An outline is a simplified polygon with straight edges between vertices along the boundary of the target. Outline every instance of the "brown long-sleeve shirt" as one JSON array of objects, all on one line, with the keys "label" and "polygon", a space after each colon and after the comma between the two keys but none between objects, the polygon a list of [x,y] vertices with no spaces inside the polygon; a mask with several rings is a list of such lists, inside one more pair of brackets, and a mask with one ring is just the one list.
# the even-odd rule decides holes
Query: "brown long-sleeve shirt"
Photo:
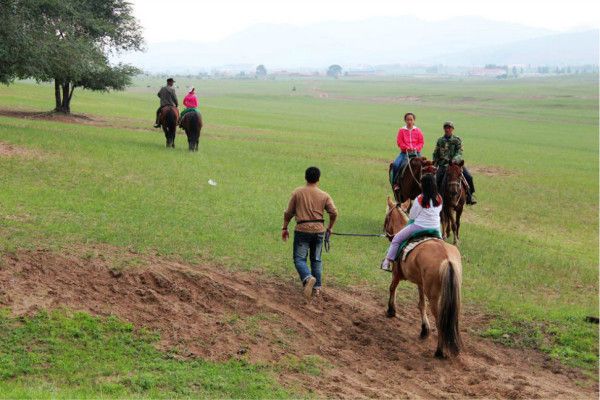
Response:
[{"label": "brown long-sleeve shirt", "polygon": [[157,94],[160,99],[160,107],[167,106],[173,106],[178,107],[178,100],[174,88],[169,86],[163,86]]},{"label": "brown long-sleeve shirt", "polygon": [[[295,231],[311,233],[319,233],[325,230],[323,221],[325,211],[329,214],[330,218],[337,216],[337,210],[330,195],[320,189],[315,185],[308,185],[294,190],[292,194],[287,208],[284,214],[284,219],[287,224],[295,215],[296,223]],[[317,222],[303,222],[304,221],[319,221]]]}]

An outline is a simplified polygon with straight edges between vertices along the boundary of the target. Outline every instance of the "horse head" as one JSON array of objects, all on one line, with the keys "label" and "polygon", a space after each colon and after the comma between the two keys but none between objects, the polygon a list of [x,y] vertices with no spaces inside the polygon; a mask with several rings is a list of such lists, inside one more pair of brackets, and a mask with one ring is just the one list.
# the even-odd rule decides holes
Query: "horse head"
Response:
[{"label": "horse head", "polygon": [[423,160],[421,164],[421,179],[423,175],[430,174],[435,175],[437,171],[437,168],[432,161],[428,160],[424,157]]},{"label": "horse head", "polygon": [[384,232],[387,238],[391,241],[394,235],[398,232],[407,224],[409,219],[406,213],[406,209],[402,203],[394,203],[388,195],[387,200],[387,205],[386,214],[384,222]]},{"label": "horse head", "polygon": [[462,166],[464,165],[464,161],[462,160],[458,163],[450,163],[447,168],[446,173],[445,182],[446,180],[446,191],[452,205],[457,206],[462,198],[464,201],[462,182]]}]

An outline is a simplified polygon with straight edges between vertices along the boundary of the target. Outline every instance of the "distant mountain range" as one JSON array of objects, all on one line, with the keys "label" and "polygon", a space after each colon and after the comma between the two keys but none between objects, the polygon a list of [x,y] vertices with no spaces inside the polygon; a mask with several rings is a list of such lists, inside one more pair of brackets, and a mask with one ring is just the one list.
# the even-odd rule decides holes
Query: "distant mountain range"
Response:
[{"label": "distant mountain range", "polygon": [[287,24],[261,24],[250,27],[217,42],[185,41],[149,44],[147,52],[124,55],[122,59],[150,72],[196,72],[226,65],[252,65],[265,64],[268,69],[279,68],[297,69],[306,68],[322,68],[335,63],[347,67],[359,65],[404,64],[438,64],[467,66],[490,64],[598,64],[598,30],[563,33],[520,25],[493,21],[477,17],[463,17],[434,22],[407,17],[381,17],[352,22],[333,22],[313,24],[301,27]]}]

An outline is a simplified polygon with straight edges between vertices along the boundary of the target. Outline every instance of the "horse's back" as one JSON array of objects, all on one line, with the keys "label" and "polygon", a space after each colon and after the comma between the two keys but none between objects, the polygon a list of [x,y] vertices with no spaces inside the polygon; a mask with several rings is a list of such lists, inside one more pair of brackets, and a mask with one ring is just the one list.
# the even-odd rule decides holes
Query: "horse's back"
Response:
[{"label": "horse's back", "polygon": [[196,112],[188,112],[184,117],[183,123],[182,124],[187,133],[191,133],[196,134],[200,129],[200,117],[198,113]]},{"label": "horse's back", "polygon": [[458,248],[440,239],[426,241],[417,246],[402,264],[403,273],[406,279],[418,285],[422,285],[426,288],[439,285],[440,281],[440,269],[446,264],[445,261],[451,264],[457,273],[462,275],[462,270],[461,257]]}]

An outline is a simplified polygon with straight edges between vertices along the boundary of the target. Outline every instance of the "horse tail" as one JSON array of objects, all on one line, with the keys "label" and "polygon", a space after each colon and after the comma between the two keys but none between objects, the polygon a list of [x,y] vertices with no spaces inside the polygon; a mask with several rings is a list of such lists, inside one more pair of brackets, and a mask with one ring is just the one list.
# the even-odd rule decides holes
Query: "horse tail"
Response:
[{"label": "horse tail", "polygon": [[175,133],[177,122],[177,118],[176,111],[172,108],[167,111],[165,119],[166,125],[170,133],[173,134]]},{"label": "horse tail", "polygon": [[438,309],[438,333],[441,338],[442,349],[455,356],[461,351],[462,343],[459,327],[459,317],[461,305],[461,271],[450,261],[446,259],[440,264],[441,280],[441,294]]},{"label": "horse tail", "polygon": [[186,115],[189,121],[188,124],[189,133],[190,133],[195,136],[192,137],[196,138],[199,134],[199,126],[200,128],[199,118],[198,114],[195,112],[191,112],[187,114]]}]

